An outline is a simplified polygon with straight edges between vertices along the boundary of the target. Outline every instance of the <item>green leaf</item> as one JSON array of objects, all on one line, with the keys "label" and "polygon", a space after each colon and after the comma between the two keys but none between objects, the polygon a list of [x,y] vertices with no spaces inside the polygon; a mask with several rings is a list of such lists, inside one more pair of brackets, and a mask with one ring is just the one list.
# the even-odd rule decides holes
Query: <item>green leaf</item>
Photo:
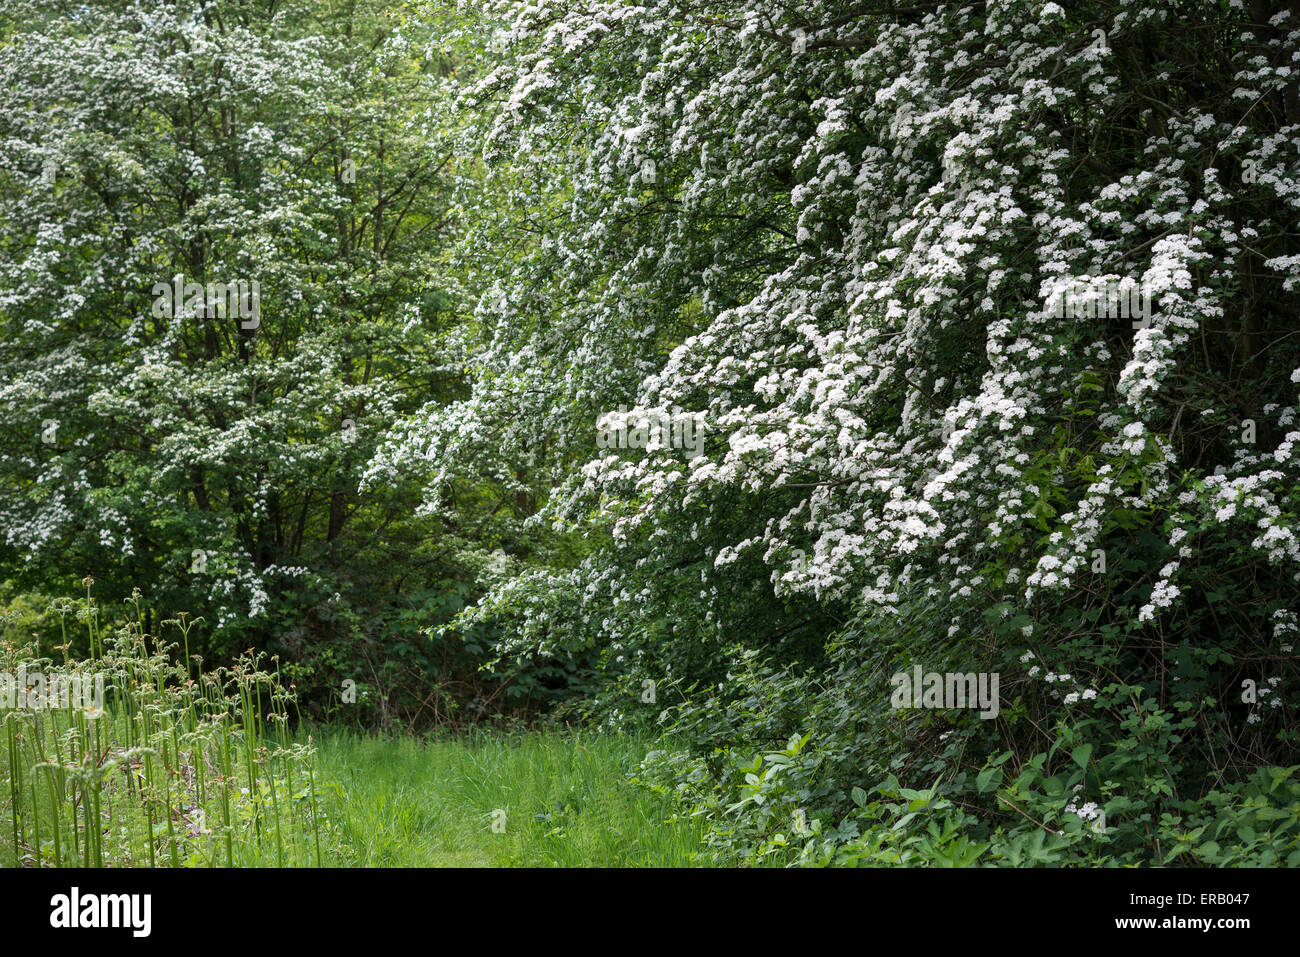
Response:
[{"label": "green leaf", "polygon": [[1088,762],[1092,754],[1093,748],[1091,744],[1081,744],[1073,750],[1071,755],[1073,760],[1080,768],[1087,769]]},{"label": "green leaf", "polygon": [[1001,769],[997,767],[989,767],[980,772],[976,780],[977,792],[983,794],[995,789],[1001,782],[1003,777],[1003,773]]}]

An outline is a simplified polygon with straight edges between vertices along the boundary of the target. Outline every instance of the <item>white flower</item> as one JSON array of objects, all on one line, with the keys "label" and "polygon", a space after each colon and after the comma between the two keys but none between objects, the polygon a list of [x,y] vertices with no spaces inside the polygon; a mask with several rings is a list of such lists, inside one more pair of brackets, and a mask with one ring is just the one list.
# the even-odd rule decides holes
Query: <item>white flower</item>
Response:
[{"label": "white flower", "polygon": [[1083,806],[1076,809],[1075,812],[1079,817],[1085,820],[1092,820],[1098,817],[1100,812],[1099,804],[1093,802],[1086,802]]}]

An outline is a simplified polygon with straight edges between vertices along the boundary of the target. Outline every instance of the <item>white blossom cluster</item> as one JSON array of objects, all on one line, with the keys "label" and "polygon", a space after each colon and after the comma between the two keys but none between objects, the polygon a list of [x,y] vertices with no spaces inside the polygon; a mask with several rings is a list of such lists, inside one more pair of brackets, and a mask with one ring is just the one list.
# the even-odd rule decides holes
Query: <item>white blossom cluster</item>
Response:
[{"label": "white blossom cluster", "polygon": [[[356,481],[367,457],[340,424],[359,425],[367,448],[412,403],[389,370],[419,365],[428,340],[417,302],[403,302],[401,326],[386,315],[394,289],[428,267],[409,251],[368,257],[365,219],[354,214],[378,187],[333,177],[330,162],[347,149],[365,165],[367,137],[383,135],[367,98],[374,79],[357,73],[361,62],[409,64],[410,45],[391,34],[384,51],[368,51],[339,26],[296,22],[304,8],[292,3],[269,23],[226,16],[212,4],[183,2],[162,8],[150,3],[94,4],[70,12],[47,5],[5,4],[6,42],[0,49],[0,169],[0,535],[5,560],[68,572],[109,565],[117,588],[138,583],[156,601],[161,589],[186,588],[216,604],[224,624],[259,617],[301,576],[320,522],[312,517],[337,494],[356,506]],[[199,284],[246,276],[260,292],[258,322],[246,323],[231,315],[154,308],[155,288],[181,274]],[[411,131],[417,147],[390,135],[385,145],[394,163],[409,151],[423,159],[425,136]],[[392,216],[382,226],[396,250],[410,243]],[[345,233],[363,246],[348,265],[338,237]],[[429,188],[420,186],[413,214],[422,217]]]},{"label": "white blossom cluster", "polygon": [[[550,224],[481,299],[480,316],[492,315],[472,398],[453,408],[433,408],[397,435],[371,469],[376,477],[415,457],[431,463],[429,508],[474,449],[545,440],[576,467],[555,487],[539,520],[602,540],[580,566],[506,584],[492,601],[519,610],[524,633],[549,635],[577,596],[588,631],[621,641],[621,625],[600,610],[657,593],[649,572],[709,548],[697,587],[702,621],[713,622],[719,582],[745,562],[763,564],[777,593],[892,608],[918,582],[974,602],[1006,598],[1022,603],[1086,583],[1091,553],[1129,516],[1144,516],[1179,557],[1153,569],[1139,621],[1150,624],[1179,606],[1181,573],[1207,535],[1238,537],[1290,582],[1300,581],[1293,390],[1284,404],[1214,410],[1233,461],[1206,473],[1182,457],[1179,437],[1210,419],[1185,401],[1184,381],[1220,344],[1234,312],[1240,259],[1268,235],[1294,228],[1300,205],[1300,128],[1264,136],[1240,114],[1287,85],[1300,57],[1300,28],[1283,10],[1262,34],[1232,8],[1228,25],[1270,56],[1240,54],[1224,67],[1231,116],[1139,100],[1120,81],[1120,53],[1146,30],[1179,30],[1184,7],[1160,0],[1114,3],[1103,46],[1060,5],[997,0],[887,18],[816,0],[798,10],[762,0],[708,12],[674,1],[492,3],[503,29],[503,60],[476,91],[491,107],[484,155],[510,165],[514,199]],[[705,454],[688,462],[666,454],[594,454],[582,444],[594,412],[631,399],[638,411],[676,406],[702,410],[711,426]],[[1059,289],[1089,277],[1123,277],[1152,301],[1144,323],[1055,316]],[[1123,110],[1140,139],[1118,159],[1099,148]],[[1300,278],[1298,257],[1273,257],[1253,265],[1289,288]],[[1286,437],[1272,447],[1239,441],[1235,423],[1250,418]],[[649,595],[624,592],[644,579]],[[1268,203],[1242,206],[1247,192]]]}]

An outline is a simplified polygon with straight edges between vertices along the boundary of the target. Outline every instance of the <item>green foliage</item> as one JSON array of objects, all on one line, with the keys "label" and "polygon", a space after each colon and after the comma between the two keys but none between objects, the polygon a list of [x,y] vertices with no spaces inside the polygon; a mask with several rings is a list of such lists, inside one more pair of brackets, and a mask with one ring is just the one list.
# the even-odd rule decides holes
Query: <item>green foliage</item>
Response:
[{"label": "green foliage", "polygon": [[[726,684],[667,708],[662,718],[677,749],[649,756],[641,773],[705,817],[705,840],[725,859],[758,864],[966,866],[1273,865],[1300,861],[1300,812],[1295,809],[1295,767],[1255,766],[1237,756],[1238,773],[1223,760],[1243,747],[1285,756],[1292,735],[1273,707],[1252,726],[1231,695],[1239,671],[1228,654],[1171,647],[1164,692],[1158,675],[1141,684],[1112,683],[1083,699],[1084,676],[1149,673],[1145,652],[1122,627],[1079,638],[1083,623],[1069,608],[1035,626],[1031,617],[991,607],[971,636],[958,641],[935,633],[936,608],[920,600],[904,615],[859,617],[832,641],[830,668],[802,672],[766,662],[754,651],[736,651]],[[919,660],[938,672],[970,658],[971,642],[1010,649],[989,659],[1003,679],[1002,711],[996,720],[983,721],[969,711],[913,711],[892,709],[886,676]],[[1023,650],[1024,630],[1034,631],[1036,652]],[[1242,726],[1258,728],[1243,740]]]},{"label": "green foliage", "polygon": [[[494,677],[481,671],[498,636],[485,627],[432,637],[478,595],[481,558],[500,546],[501,523],[481,481],[462,487],[456,510],[421,515],[414,483],[388,482],[360,488],[363,473],[388,428],[426,401],[450,401],[463,391],[464,351],[454,338],[460,281],[445,259],[455,208],[476,164],[446,142],[441,118],[459,90],[454,75],[477,57],[483,39],[458,33],[462,18],[448,8],[427,19],[387,2],[276,4],[184,2],[147,14],[131,3],[103,0],[75,10],[43,1],[0,4],[0,140],[0,523],[0,579],[16,592],[65,594],[89,574],[106,608],[117,608],[138,587],[148,629],[183,608],[203,618],[192,649],[217,666],[250,648],[281,656],[308,715],[398,731],[534,708],[554,695],[557,675],[518,659]],[[261,309],[253,319],[158,298],[179,274],[183,283],[257,282]],[[345,680],[363,689],[354,707],[339,706]]]}]

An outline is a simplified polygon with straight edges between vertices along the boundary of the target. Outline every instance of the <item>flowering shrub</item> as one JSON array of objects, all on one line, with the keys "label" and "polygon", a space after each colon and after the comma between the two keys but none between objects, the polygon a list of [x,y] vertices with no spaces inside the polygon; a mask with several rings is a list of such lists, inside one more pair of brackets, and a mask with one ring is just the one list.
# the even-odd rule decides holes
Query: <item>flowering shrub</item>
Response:
[{"label": "flowering shrub", "polygon": [[[484,117],[471,133],[493,170],[491,200],[509,196],[509,214],[485,210],[466,263],[482,264],[478,312],[467,331],[476,371],[470,396],[401,424],[370,466],[371,481],[422,473],[432,510],[468,471],[535,452],[543,461],[524,484],[543,501],[527,527],[574,543],[540,552],[466,616],[509,618],[508,650],[554,654],[605,647],[627,679],[595,704],[617,721],[635,720],[639,678],[737,701],[735,639],[770,656],[779,675],[818,668],[861,734],[895,741],[874,771],[957,773],[1014,740],[1015,773],[1043,764],[1062,727],[1086,728],[1108,747],[1137,733],[1127,723],[1171,715],[1177,730],[1143,746],[1167,765],[1168,800],[1190,800],[1223,776],[1296,756],[1285,702],[1297,679],[1292,641],[1298,563],[1295,405],[1300,376],[1296,315],[1300,23],[1265,4],[989,1],[906,7],[835,2],[648,3],[490,3],[498,61],[469,97]],[[956,671],[1001,671],[1005,701],[996,728],[953,730],[965,753],[924,742],[941,725],[885,713],[877,694],[841,682],[942,659]],[[702,411],[705,454],[595,447],[592,424],[613,407],[646,417],[677,407]],[[1111,292],[1142,290],[1135,316],[1104,304]],[[817,732],[826,709],[813,701],[790,733]],[[1060,309],[1062,295],[1103,305]],[[1249,705],[1243,681],[1270,692]],[[523,241],[507,221],[535,224]]]},{"label": "flowering shrub", "polygon": [[[139,586],[149,629],[181,608],[203,616],[195,647],[215,665],[251,647],[282,655],[310,715],[334,714],[357,724],[419,726],[498,691],[476,673],[488,643],[476,632],[431,645],[427,637],[473,595],[472,561],[487,549],[457,538],[454,523],[414,516],[415,486],[383,486],[358,494],[358,480],[388,426],[426,401],[453,393],[457,363],[437,342],[452,316],[452,283],[433,269],[456,178],[445,157],[431,161],[424,111],[445,95],[447,56],[440,37],[378,0],[337,8],[311,0],[266,6],[186,0],[154,11],[148,4],[101,2],[73,9],[45,0],[0,3],[5,39],[0,51],[0,572],[17,587],[61,596],[87,572],[98,580],[96,596],[115,609]],[[371,692],[339,709],[344,680]]]}]

